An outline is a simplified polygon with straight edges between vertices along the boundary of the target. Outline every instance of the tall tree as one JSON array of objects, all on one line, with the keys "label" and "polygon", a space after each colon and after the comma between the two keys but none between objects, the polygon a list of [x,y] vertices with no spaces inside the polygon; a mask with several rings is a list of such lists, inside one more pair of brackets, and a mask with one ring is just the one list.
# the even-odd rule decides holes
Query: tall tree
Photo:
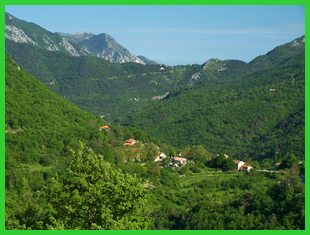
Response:
[{"label": "tall tree", "polygon": [[61,179],[53,178],[46,190],[46,195],[48,199],[51,213],[48,217],[48,229],[147,229],[150,225],[150,221],[146,207],[146,192],[141,183],[138,179],[130,175],[122,173],[116,169],[112,168],[110,164],[104,161],[102,156],[96,154],[90,149],[81,144],[80,151],[73,152],[74,158],[72,162]]}]

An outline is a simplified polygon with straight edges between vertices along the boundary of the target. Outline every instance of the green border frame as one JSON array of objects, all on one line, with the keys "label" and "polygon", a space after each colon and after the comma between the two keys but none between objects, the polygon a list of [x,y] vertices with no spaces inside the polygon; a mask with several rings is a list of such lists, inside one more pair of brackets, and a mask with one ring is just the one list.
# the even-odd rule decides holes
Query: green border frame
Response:
[{"label": "green border frame", "polygon": [[[196,234],[255,234],[259,234],[263,231],[257,230],[220,230],[200,230],[190,231],[186,230],[180,231],[163,230],[125,231],[88,231],[82,230],[76,231],[72,230],[60,231],[47,231],[33,230],[29,231],[21,230],[5,230],[5,147],[5,71],[5,6],[8,5],[303,5],[305,10],[305,29],[309,28],[310,22],[309,12],[310,10],[310,0],[148,0],[72,0],[0,0],[0,88],[0,164],[1,168],[0,173],[0,234],[39,234],[43,233],[54,234],[92,234],[96,233],[117,234],[166,234],[170,233],[179,234],[186,234],[190,232]],[[309,167],[309,162],[306,160],[309,154],[309,97],[309,67],[310,55],[308,39],[310,36],[310,30],[305,30],[305,36],[306,40],[305,47],[305,76],[305,159],[306,169],[310,168]],[[282,235],[289,234],[303,234],[308,233],[310,228],[308,215],[309,209],[308,191],[309,185],[306,179],[305,191],[306,195],[305,210],[305,220],[306,218],[305,230],[264,230],[264,234]],[[309,172],[306,170],[305,176],[308,180]]]}]

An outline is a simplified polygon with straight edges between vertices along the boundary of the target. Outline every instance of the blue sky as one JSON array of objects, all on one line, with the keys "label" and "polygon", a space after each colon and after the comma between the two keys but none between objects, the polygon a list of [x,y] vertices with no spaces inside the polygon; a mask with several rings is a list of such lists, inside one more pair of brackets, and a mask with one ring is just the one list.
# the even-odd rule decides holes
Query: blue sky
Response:
[{"label": "blue sky", "polygon": [[143,55],[158,62],[171,65],[196,63],[201,64],[211,58],[228,59],[238,59],[248,62],[258,55],[265,54],[276,46],[290,41],[304,34],[304,8],[300,6],[7,6],[6,11],[21,19],[35,23],[53,32],[60,32],[73,33],[80,32],[107,33],[111,35],[122,45],[136,55]]}]

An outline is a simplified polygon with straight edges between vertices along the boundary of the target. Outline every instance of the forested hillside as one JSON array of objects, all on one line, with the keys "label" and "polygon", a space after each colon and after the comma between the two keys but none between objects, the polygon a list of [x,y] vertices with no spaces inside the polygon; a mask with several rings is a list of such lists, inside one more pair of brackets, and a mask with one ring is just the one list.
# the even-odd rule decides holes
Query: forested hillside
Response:
[{"label": "forested hillside", "polygon": [[236,156],[257,159],[269,158],[276,160],[290,153],[294,154],[300,159],[304,159],[304,85],[305,81],[304,66],[304,37],[282,46],[276,48],[266,55],[258,58],[247,64],[236,61],[227,61],[211,60],[204,64],[200,77],[201,82],[191,87],[172,93],[164,99],[143,109],[138,112],[132,113],[124,123],[125,125],[139,127],[161,142],[171,144],[177,147],[201,144],[211,151],[216,152],[225,151]]},{"label": "forested hillside", "polygon": [[37,77],[46,84],[54,91],[79,106],[95,114],[105,114],[109,120],[114,120],[122,118],[129,113],[165,97],[168,93],[189,83],[196,82],[190,77],[200,69],[200,66],[182,66],[170,67],[158,65],[142,65],[133,63],[119,64],[113,64],[100,58],[92,57],[73,57],[60,52],[52,52],[29,45],[7,41],[6,46],[7,53],[13,56],[16,61],[28,71]]},{"label": "forested hillside", "polygon": [[[203,146],[192,146],[195,132],[188,128],[186,147],[177,148],[164,144],[169,138],[153,143],[149,135],[133,127],[124,128],[117,125],[106,125],[100,130],[105,121],[86,112],[50,91],[47,86],[30,75],[8,56],[6,62],[6,229],[304,229],[304,185],[300,178],[304,171],[303,164],[298,164],[294,155],[284,156],[282,168],[274,171],[271,164],[264,165],[247,159],[255,168],[264,171],[237,172],[233,159],[238,157],[228,145],[229,137],[225,145],[214,136],[214,145],[207,149]],[[244,84],[242,78],[229,89],[224,85],[233,80],[228,75],[223,81],[213,73],[213,79],[205,75],[210,71],[201,70],[199,76],[204,80],[198,85],[188,85],[169,95],[161,101],[156,101],[156,112],[152,114],[164,125],[170,116],[162,113],[165,104],[170,114],[179,111],[178,122],[174,122],[167,126],[172,136],[179,131],[179,124],[183,123],[184,128],[193,127],[200,114],[209,118],[215,115],[224,119],[232,130],[226,129],[228,135],[234,136],[240,125],[244,125],[258,114],[255,110],[272,106],[276,114],[267,116],[268,120],[274,120],[275,126],[270,125],[264,144],[255,146],[262,151],[267,151],[271,140],[277,138],[283,146],[282,138],[299,149],[300,132],[304,130],[303,119],[304,112],[302,108],[293,113],[294,107],[304,102],[299,93],[304,85],[303,67],[285,66],[285,77],[282,70],[266,70],[264,79],[257,83],[253,74],[246,74],[246,90],[241,89]],[[185,156],[189,162],[184,165],[177,165],[173,163],[174,156]],[[225,111],[235,108],[242,113],[242,117]],[[285,91],[290,93],[291,101],[282,104],[281,100],[286,98]],[[282,75],[271,84],[269,78],[278,73]],[[265,129],[257,125],[254,133],[262,133]],[[240,101],[243,101],[250,113],[243,111]],[[166,157],[160,161],[156,160],[163,152]],[[248,137],[261,136],[245,132]],[[129,125],[136,123],[139,119],[130,120]],[[94,58],[83,58],[83,62],[90,61]],[[220,151],[213,151],[213,147],[221,147]],[[283,111],[282,116],[278,117],[278,109]],[[200,67],[190,66],[193,72]],[[248,147],[246,143],[239,146],[244,149]],[[188,72],[183,66],[176,68]],[[197,121],[198,129],[204,126]],[[259,114],[263,121],[266,114]],[[253,100],[259,103],[253,108]],[[263,167],[268,167],[269,172],[265,172]],[[217,127],[217,122],[213,121],[213,127]],[[155,107],[145,109],[146,113]],[[214,106],[208,106],[208,102],[212,102]],[[229,152],[231,157],[222,154]],[[72,56],[66,60],[71,63]],[[155,125],[154,131],[161,127]],[[136,65],[139,69],[147,68]],[[134,140],[133,145],[126,145]]]},{"label": "forested hillside", "polygon": [[[114,165],[118,162],[113,150],[117,145],[122,146],[122,140],[127,136],[132,137],[136,135],[130,131],[116,128],[108,134],[103,131],[99,131],[99,126],[103,124],[101,120],[86,112],[50,91],[45,85],[27,73],[8,56],[6,62],[6,221],[7,229],[134,229],[146,228],[151,224],[146,211],[142,211],[146,198],[146,193],[140,180],[135,177],[122,173]],[[100,195],[95,196],[94,191]]]}]

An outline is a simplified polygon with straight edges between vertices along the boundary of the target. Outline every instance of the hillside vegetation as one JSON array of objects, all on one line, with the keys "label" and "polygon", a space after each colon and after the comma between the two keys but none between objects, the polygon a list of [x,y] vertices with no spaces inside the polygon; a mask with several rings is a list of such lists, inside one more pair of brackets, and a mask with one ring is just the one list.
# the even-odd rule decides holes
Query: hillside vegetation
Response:
[{"label": "hillside vegetation", "polygon": [[193,82],[190,76],[199,70],[200,66],[178,66],[173,68],[159,65],[142,65],[133,63],[119,64],[113,64],[100,58],[92,57],[73,57],[60,52],[53,52],[38,48],[27,44],[15,43],[8,40],[6,44],[6,50],[8,54],[12,55],[17,62],[29,72],[34,75],[42,81],[54,91],[74,103],[86,110],[98,115],[104,114],[108,120],[112,120],[121,119],[129,113],[165,97],[171,91],[183,86],[189,82]]},{"label": "hillside vegetation", "polygon": [[[107,133],[98,129],[102,121],[53,93],[46,86],[23,70],[8,56],[6,62],[6,221],[7,229],[142,229],[150,226],[150,221],[146,210],[140,210],[145,207],[146,193],[140,180],[133,176],[122,173],[115,165],[117,159],[113,150],[117,145],[122,146],[122,140],[127,136],[134,136],[132,131],[115,128],[116,132],[111,132],[109,138]],[[96,195],[96,194],[100,194],[101,200]],[[104,201],[102,205],[99,200]],[[115,142],[113,146],[110,142]]]},{"label": "hillside vegetation", "polygon": [[278,161],[287,154],[293,153],[300,159],[304,159],[304,85],[305,81],[304,64],[304,49],[303,38],[298,38],[293,48],[292,43],[278,47],[266,55],[258,58],[248,64],[244,64],[237,61],[226,61],[212,60],[207,62],[200,73],[201,82],[193,86],[172,93],[163,100],[131,114],[123,123],[125,125],[139,127],[161,142],[180,147],[201,144],[213,152],[226,152],[244,158],[260,159],[269,158]]}]

